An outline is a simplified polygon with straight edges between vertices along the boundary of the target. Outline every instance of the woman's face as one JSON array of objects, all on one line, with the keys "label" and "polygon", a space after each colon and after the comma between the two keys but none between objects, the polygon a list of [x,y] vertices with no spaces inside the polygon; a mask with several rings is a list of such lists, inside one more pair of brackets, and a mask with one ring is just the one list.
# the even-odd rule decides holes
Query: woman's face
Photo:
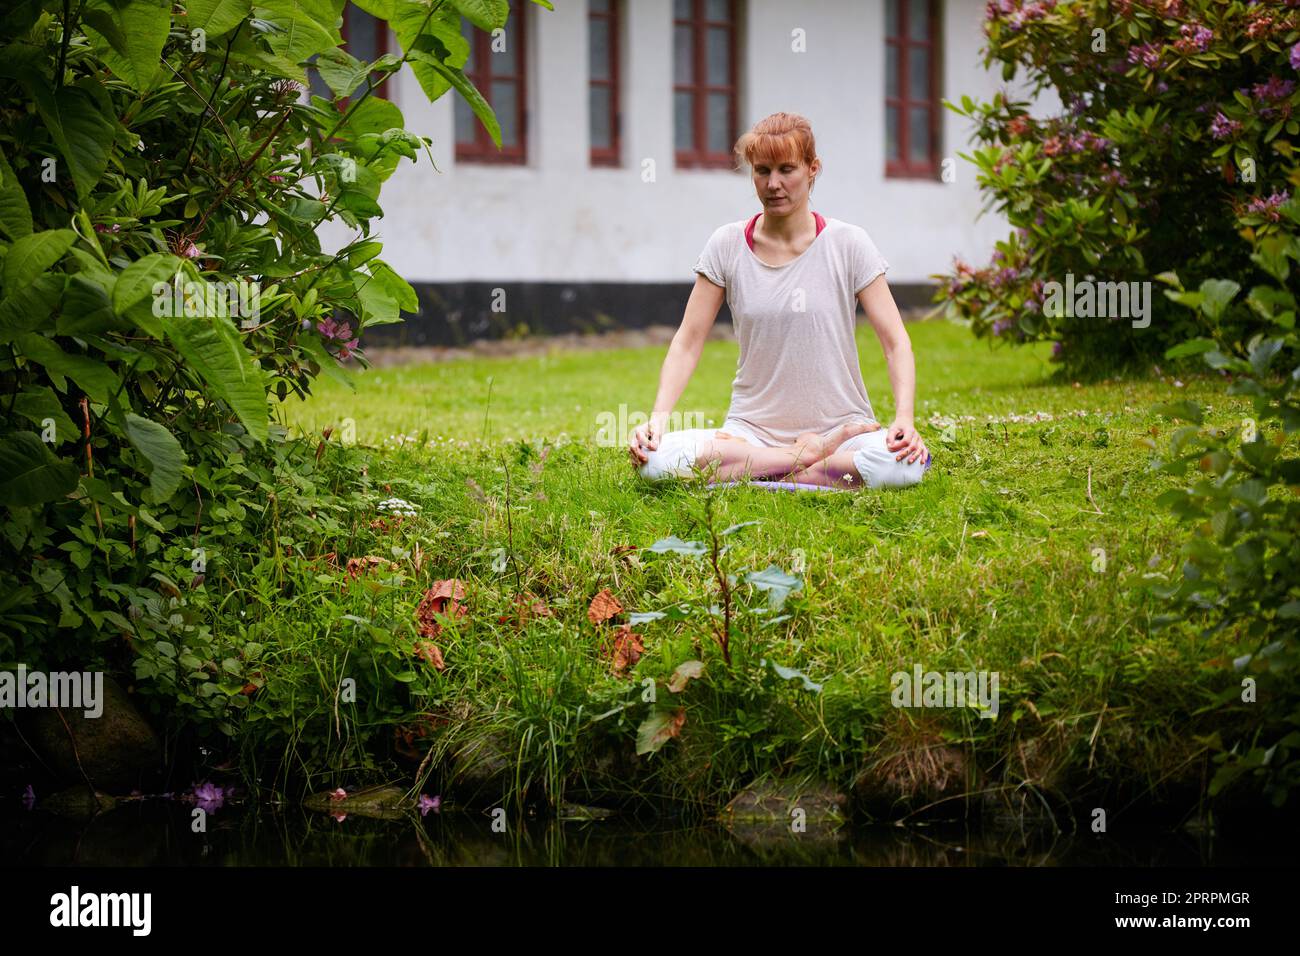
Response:
[{"label": "woman's face", "polygon": [[805,203],[808,197],[813,179],[819,170],[821,161],[815,159],[810,166],[803,163],[784,162],[774,163],[760,160],[753,165],[752,174],[757,196],[763,204],[765,212],[774,215],[788,215]]}]

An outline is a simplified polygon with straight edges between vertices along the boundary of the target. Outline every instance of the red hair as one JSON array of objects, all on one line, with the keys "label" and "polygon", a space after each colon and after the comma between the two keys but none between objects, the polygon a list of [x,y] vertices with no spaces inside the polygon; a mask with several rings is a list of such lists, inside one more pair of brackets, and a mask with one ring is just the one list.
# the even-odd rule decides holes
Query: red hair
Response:
[{"label": "red hair", "polygon": [[773,166],[788,162],[810,166],[817,158],[815,142],[810,123],[801,115],[782,112],[777,112],[759,121],[735,143],[734,152],[737,158],[752,166],[759,162]]}]

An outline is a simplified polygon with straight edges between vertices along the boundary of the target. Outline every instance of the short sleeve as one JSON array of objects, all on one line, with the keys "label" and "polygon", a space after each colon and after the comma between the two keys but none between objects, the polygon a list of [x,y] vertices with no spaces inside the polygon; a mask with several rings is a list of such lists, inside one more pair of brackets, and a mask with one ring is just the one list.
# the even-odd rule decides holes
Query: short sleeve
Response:
[{"label": "short sleeve", "polygon": [[729,256],[728,241],[728,226],[721,226],[713,232],[696,261],[693,271],[704,276],[715,285],[726,288],[727,282]]},{"label": "short sleeve", "polygon": [[858,228],[856,234],[851,258],[853,281],[853,289],[855,297],[878,277],[887,272],[889,265],[864,229]]}]

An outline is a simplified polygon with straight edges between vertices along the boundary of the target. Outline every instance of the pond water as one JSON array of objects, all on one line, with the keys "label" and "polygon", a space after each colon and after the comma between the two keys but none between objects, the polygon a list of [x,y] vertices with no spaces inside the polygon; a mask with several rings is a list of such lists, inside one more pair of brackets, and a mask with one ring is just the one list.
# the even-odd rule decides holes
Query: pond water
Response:
[{"label": "pond water", "polygon": [[163,801],[137,801],[87,820],[74,820],[35,810],[0,811],[0,859],[17,866],[718,866],[1071,866],[1182,866],[1285,865],[1294,860],[1297,842],[1294,831],[1261,839],[1238,833],[1230,841],[1205,830],[1193,832],[1151,825],[1129,827],[1121,834],[983,831],[952,824],[913,826],[845,826],[832,833],[812,826],[807,833],[790,833],[788,827],[685,826],[617,818],[593,821],[503,820],[505,832],[497,832],[488,812],[451,810],[389,821],[351,815],[342,820],[296,807],[225,807],[207,817],[207,833],[192,833],[190,806]]}]

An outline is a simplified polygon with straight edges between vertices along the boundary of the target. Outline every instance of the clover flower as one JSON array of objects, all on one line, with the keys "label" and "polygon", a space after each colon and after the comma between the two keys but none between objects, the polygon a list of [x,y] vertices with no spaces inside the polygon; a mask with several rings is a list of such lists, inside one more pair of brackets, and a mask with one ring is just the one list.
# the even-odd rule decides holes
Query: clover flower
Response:
[{"label": "clover flower", "polygon": [[418,506],[397,497],[393,497],[380,502],[377,506],[377,510],[382,513],[412,517],[416,517]]}]

